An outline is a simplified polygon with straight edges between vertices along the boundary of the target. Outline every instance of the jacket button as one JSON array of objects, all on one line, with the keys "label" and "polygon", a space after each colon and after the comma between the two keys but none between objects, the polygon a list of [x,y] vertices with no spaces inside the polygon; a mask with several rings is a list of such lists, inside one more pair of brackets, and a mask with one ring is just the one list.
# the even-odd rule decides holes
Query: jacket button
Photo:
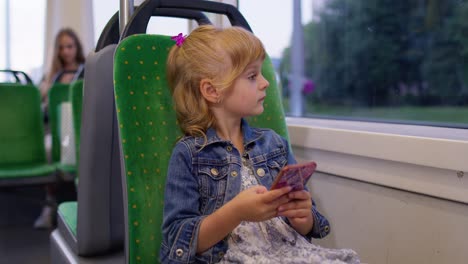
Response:
[{"label": "jacket button", "polygon": [[182,249],[180,249],[180,248],[176,250],[176,255],[179,257],[181,257],[183,254],[184,253]]},{"label": "jacket button", "polygon": [[211,172],[212,175],[217,176],[219,173],[217,169],[215,168],[211,168],[210,172]]},{"label": "jacket button", "polygon": [[230,152],[232,151],[232,147],[231,146],[227,146],[226,149],[229,153]]},{"label": "jacket button", "polygon": [[325,233],[326,232],[329,232],[330,229],[328,225],[327,224],[324,228]]},{"label": "jacket button", "polygon": [[224,254],[224,252],[219,252],[218,255],[220,258],[223,258]]},{"label": "jacket button", "polygon": [[238,173],[237,175],[237,171],[232,171],[231,174],[232,177],[237,177]]},{"label": "jacket button", "polygon": [[257,174],[258,176],[263,177],[265,174],[265,172],[263,168],[259,168],[258,170],[257,168]]}]

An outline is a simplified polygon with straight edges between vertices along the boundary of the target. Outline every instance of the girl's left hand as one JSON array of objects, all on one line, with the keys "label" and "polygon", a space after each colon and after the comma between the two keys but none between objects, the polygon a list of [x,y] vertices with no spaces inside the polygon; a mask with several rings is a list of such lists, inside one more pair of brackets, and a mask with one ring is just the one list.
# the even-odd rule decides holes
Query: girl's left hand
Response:
[{"label": "girl's left hand", "polygon": [[313,224],[312,207],[312,202],[311,197],[309,192],[305,190],[291,192],[287,195],[290,200],[289,202],[278,207],[278,215],[287,217],[291,224],[297,231],[303,235],[309,233],[312,228]]}]

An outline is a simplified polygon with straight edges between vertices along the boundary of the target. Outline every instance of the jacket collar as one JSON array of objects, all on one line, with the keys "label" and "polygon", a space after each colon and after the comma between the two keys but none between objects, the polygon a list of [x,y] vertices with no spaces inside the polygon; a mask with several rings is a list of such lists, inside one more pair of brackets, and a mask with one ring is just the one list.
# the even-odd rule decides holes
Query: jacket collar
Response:
[{"label": "jacket collar", "polygon": [[[241,126],[243,134],[244,142],[244,146],[246,146],[254,142],[263,136],[263,131],[250,127],[245,119],[241,119]],[[207,140],[205,145],[204,138],[202,137],[198,137],[195,139],[196,145],[202,146],[203,145],[207,146],[214,143],[221,142],[228,142],[228,141],[221,139],[216,133],[215,129],[211,127],[206,131]]]}]

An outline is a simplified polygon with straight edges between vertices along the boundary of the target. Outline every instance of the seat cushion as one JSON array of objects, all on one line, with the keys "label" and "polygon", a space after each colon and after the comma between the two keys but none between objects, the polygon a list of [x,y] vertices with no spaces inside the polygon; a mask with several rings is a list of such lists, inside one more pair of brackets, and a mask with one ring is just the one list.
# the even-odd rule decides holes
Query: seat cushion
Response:
[{"label": "seat cushion", "polygon": [[56,166],[59,171],[70,173],[74,173],[78,170],[77,169],[76,165],[71,165],[59,163],[56,163]]},{"label": "seat cushion", "polygon": [[75,201],[71,201],[69,202],[64,202],[59,205],[58,210],[58,216],[65,225],[69,232],[70,231],[76,238],[77,220],[77,213],[78,203]]},{"label": "seat cushion", "polygon": [[19,165],[15,165],[1,166],[0,171],[0,178],[6,179],[7,178],[19,178],[26,177],[41,176],[51,174],[55,171],[55,166],[50,164],[46,164],[40,163],[42,164],[29,164],[25,165],[23,164]]}]

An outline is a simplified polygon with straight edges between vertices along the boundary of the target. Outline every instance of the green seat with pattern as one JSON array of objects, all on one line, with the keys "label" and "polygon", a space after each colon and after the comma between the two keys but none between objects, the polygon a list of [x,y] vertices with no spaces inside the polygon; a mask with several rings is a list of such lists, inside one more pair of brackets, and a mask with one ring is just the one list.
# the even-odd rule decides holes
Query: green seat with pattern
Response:
[{"label": "green seat with pattern", "polygon": [[172,106],[172,99],[168,90],[165,72],[165,65],[168,51],[174,43],[168,36],[140,35],[134,35],[123,40],[117,48],[114,61],[114,70],[116,106],[122,157],[125,176],[122,181],[127,192],[124,196],[127,228],[126,246],[128,263],[152,263],[157,262],[162,235],[161,231],[164,187],[167,170],[167,164],[173,147],[177,139],[181,134],[176,123],[176,118]]},{"label": "green seat with pattern", "polygon": [[[126,237],[125,243],[127,263],[154,263],[158,260],[162,234],[161,230],[165,181],[169,159],[178,138],[182,135],[178,126],[166,77],[166,62],[169,51],[175,43],[168,36],[141,34],[128,36],[126,32],[142,32],[132,26],[146,25],[151,15],[159,8],[178,8],[210,12],[227,15],[233,25],[242,26],[251,30],[244,18],[233,5],[207,1],[160,1],[154,0],[144,2],[135,12],[123,32],[123,39],[116,49],[114,60],[114,85],[117,117],[119,132],[125,207]],[[263,64],[262,72],[270,84],[264,104],[265,111],[262,115],[249,119],[251,126],[258,126],[272,128],[287,139],[288,133],[279,91],[277,85],[273,65],[268,57]],[[140,12],[143,18],[136,22]]]},{"label": "green seat with pattern", "polygon": [[[163,196],[168,163],[173,147],[181,133],[176,121],[176,117],[172,104],[172,100],[166,79],[165,64],[169,49],[175,44],[168,36],[146,35],[137,35],[126,38],[119,44],[115,56],[115,90],[121,149],[123,156],[123,164],[125,176],[124,181],[126,188],[127,213],[128,251],[129,263],[154,263],[157,259],[162,236],[161,229],[163,205]],[[262,115],[252,118],[248,122],[253,126],[269,127],[288,139],[287,128],[278,88],[276,84],[274,71],[271,62],[268,57],[264,62],[262,74],[269,80],[270,85],[264,105],[266,110]]]}]

